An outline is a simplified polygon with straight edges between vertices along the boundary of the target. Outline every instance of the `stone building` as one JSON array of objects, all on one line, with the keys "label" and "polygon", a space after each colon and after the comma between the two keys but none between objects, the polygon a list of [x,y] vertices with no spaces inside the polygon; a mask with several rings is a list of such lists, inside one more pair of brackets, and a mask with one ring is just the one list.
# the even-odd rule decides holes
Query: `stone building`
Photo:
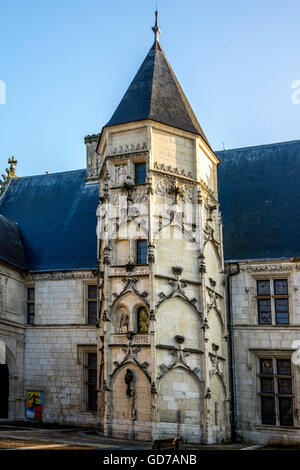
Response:
[{"label": "stone building", "polygon": [[[150,440],[179,435],[186,441],[208,443],[229,441],[234,430],[243,438],[260,442],[275,438],[296,440],[298,422],[297,367],[292,360],[297,340],[299,305],[297,276],[299,243],[296,224],[290,219],[300,220],[295,203],[299,190],[296,185],[300,159],[300,141],[214,153],[192,110],[160,45],[157,20],[154,43],[112,117],[99,134],[85,137],[87,166],[85,170],[16,178],[13,159],[0,188],[0,361],[1,398],[0,419],[36,419],[48,422],[94,426],[107,436]],[[218,193],[224,218],[223,228]],[[283,194],[277,190],[286,186]]]}]

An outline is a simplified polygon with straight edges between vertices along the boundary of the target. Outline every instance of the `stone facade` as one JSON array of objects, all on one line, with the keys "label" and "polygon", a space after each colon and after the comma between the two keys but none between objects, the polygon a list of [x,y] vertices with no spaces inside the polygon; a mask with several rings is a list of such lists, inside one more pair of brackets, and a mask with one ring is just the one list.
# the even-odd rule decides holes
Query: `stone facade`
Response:
[{"label": "stone facade", "polygon": [[[140,439],[157,439],[180,434],[187,442],[221,442],[229,439],[229,400],[226,320],[221,220],[218,209],[216,171],[218,160],[201,139],[189,133],[151,122],[116,126],[103,132],[98,151],[105,159],[100,176],[100,204],[98,208],[98,241],[101,255],[99,259],[101,276],[100,297],[100,324],[98,339],[101,363],[98,402],[98,428],[107,435]],[[142,265],[137,261],[137,244],[139,240],[147,240],[148,254]],[[135,183],[135,165],[142,163],[146,165],[146,180],[141,184]],[[148,320],[147,331],[140,335],[138,321],[139,308],[145,309]],[[128,392],[125,373],[132,376],[132,391]],[[202,159],[211,171],[202,171]]]},{"label": "stone facade", "polygon": [[[273,260],[274,261],[239,262],[239,274],[231,276],[232,339],[234,355],[233,354],[235,408],[237,432],[241,438],[258,443],[283,443],[287,444],[300,442],[299,422],[300,394],[299,383],[300,379],[299,358],[296,351],[299,347],[300,317],[300,264],[289,260]],[[276,424],[262,424],[261,386],[260,379],[260,358],[286,359],[291,361],[292,391],[292,415],[293,425],[282,425],[281,422],[278,398],[276,398]],[[258,316],[257,291],[257,280],[268,280],[271,284],[276,280],[287,280],[288,286],[289,321],[286,325],[276,323],[274,316],[274,304],[272,308],[272,324],[259,324]],[[236,266],[228,265],[232,272],[236,272]],[[279,396],[280,391],[275,384],[275,391]],[[272,294],[271,303],[274,299]]]},{"label": "stone facade", "polygon": [[[5,355],[2,362],[6,359],[9,372],[8,389],[9,393],[8,398],[8,409],[1,408],[2,414],[1,419],[24,419],[24,360],[25,326],[26,323],[24,310],[25,290],[23,279],[19,271],[1,262],[0,267],[0,339]],[[4,384],[5,378],[1,377],[3,381],[1,385],[2,390],[5,386]],[[6,397],[2,397],[4,401]]]},{"label": "stone facade", "polygon": [[[87,410],[87,400],[84,351],[96,352],[96,325],[88,325],[86,293],[87,286],[95,284],[95,276],[90,272],[61,273],[25,275],[4,266],[1,270],[1,285],[3,294],[1,305],[1,340],[6,344],[6,356],[10,379],[9,386],[9,419],[25,419],[25,399],[27,391],[40,391],[44,393],[43,421],[65,424],[96,425],[96,412]],[[27,304],[27,288],[34,288],[35,294],[34,324],[28,324],[26,308]]]}]

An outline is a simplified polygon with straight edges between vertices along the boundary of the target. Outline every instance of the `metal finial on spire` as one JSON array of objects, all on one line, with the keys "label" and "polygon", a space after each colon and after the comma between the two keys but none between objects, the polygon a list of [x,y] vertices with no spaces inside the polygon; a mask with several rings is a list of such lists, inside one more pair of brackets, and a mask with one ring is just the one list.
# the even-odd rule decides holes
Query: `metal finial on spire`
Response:
[{"label": "metal finial on spire", "polygon": [[155,35],[155,42],[159,42],[159,35],[161,32],[161,31],[158,25],[158,12],[156,8],[155,15],[155,25],[152,29]]}]

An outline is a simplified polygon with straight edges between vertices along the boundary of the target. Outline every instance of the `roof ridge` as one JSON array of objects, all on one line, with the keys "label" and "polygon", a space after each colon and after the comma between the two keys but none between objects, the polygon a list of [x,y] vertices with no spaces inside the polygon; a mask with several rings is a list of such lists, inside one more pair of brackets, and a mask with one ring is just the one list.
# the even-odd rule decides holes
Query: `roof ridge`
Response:
[{"label": "roof ridge", "polygon": [[69,173],[73,173],[82,171],[86,171],[86,168],[81,168],[83,169],[71,170],[59,171],[51,173],[47,173],[32,175],[21,176],[15,179],[16,181],[18,180],[22,180],[27,178],[40,177],[50,177],[55,175]]},{"label": "roof ridge", "polygon": [[300,139],[296,139],[292,140],[279,142],[275,142],[271,143],[261,144],[251,146],[239,147],[235,147],[223,150],[215,150],[215,153],[221,153],[228,152],[236,150],[253,149],[251,148],[263,147],[278,146],[295,143],[300,143]]}]

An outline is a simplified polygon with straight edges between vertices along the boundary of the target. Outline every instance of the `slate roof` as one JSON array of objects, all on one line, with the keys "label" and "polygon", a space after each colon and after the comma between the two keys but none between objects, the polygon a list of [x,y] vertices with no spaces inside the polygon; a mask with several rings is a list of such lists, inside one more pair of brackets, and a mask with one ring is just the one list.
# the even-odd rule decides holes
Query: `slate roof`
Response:
[{"label": "slate roof", "polygon": [[[97,257],[96,226],[96,212],[98,200],[98,184],[85,184],[86,170],[73,171],[43,175],[18,178],[11,181],[0,202],[0,214],[17,223],[22,239],[29,270],[33,271],[95,269]],[[8,235],[4,232],[0,232],[1,243]],[[7,226],[12,231],[12,223]]]},{"label": "slate roof", "polygon": [[216,152],[221,161],[218,171],[219,179],[219,195],[223,220],[224,248],[225,260],[268,259],[274,259],[287,258],[300,255],[300,140],[281,143],[234,149]]},{"label": "slate roof", "polygon": [[201,135],[204,140],[208,143],[204,133],[194,114],[190,105],[159,43],[156,41],[151,48],[113,115],[105,127],[148,119],[196,134]]},{"label": "slate roof", "polygon": [[0,216],[0,260],[23,270],[27,270],[27,265],[24,252],[22,243],[19,231],[16,223],[12,221],[1,215]]}]

